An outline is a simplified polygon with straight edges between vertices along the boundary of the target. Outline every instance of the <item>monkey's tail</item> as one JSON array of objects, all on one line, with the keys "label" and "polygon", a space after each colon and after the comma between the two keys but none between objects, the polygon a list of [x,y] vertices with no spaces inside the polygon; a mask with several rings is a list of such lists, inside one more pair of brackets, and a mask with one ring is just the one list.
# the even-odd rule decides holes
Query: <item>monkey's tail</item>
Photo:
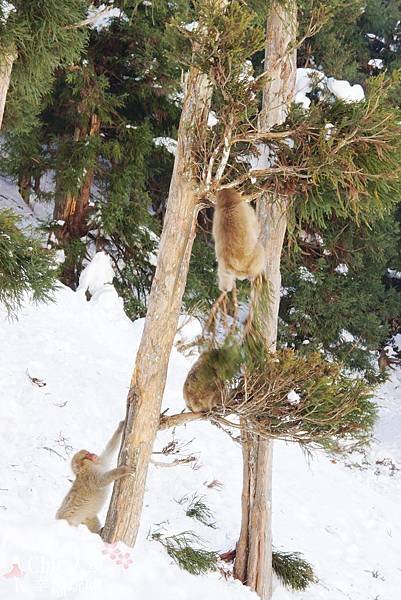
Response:
[{"label": "monkey's tail", "polygon": [[256,339],[262,337],[262,330],[260,320],[260,315],[265,310],[269,310],[269,295],[268,280],[265,273],[261,273],[252,281],[251,286],[250,298],[248,315],[244,327],[244,339],[250,336]]}]

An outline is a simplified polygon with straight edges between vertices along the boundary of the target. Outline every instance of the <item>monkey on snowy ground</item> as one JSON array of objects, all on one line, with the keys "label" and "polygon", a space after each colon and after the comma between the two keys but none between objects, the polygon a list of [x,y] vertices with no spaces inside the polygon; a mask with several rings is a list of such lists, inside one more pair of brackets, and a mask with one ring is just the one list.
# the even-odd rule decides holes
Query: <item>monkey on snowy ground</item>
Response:
[{"label": "monkey on snowy ground", "polygon": [[213,223],[213,235],[215,242],[216,257],[218,262],[218,271],[219,289],[223,292],[232,291],[236,279],[254,279],[263,272],[266,264],[266,253],[259,240],[260,228],[255,212],[251,206],[245,202],[240,194],[233,189],[223,188],[217,194]]},{"label": "monkey on snowy ground", "polygon": [[126,465],[109,470],[109,464],[113,454],[119,444],[123,430],[124,422],[122,421],[106,446],[105,450],[98,456],[85,450],[81,450],[74,455],[71,462],[72,470],[76,477],[70,490],[64,499],[56,514],[56,519],[66,519],[71,526],[77,526],[82,523],[86,525],[91,532],[100,533],[101,525],[97,515],[101,509],[107,497],[107,487],[116,480],[132,473],[132,469]]}]

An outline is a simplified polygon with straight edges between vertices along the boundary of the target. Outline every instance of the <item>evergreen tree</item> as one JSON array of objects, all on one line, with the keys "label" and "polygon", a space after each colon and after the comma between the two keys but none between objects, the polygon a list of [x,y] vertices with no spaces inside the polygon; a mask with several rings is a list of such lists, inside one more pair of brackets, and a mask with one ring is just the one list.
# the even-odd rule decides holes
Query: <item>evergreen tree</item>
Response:
[{"label": "evergreen tree", "polygon": [[28,236],[20,230],[18,217],[8,210],[1,210],[0,215],[0,303],[4,304],[10,315],[15,315],[21,306],[26,294],[31,294],[34,301],[49,301],[56,286],[57,265],[51,252],[43,248],[37,239]]},{"label": "evergreen tree", "polygon": [[371,228],[360,226],[341,220],[331,222],[327,230],[320,233],[316,230],[311,233],[303,231],[298,243],[298,250],[287,253],[283,265],[283,277],[284,295],[281,300],[280,313],[282,324],[280,331],[280,343],[289,345],[305,352],[321,351],[339,360],[348,367],[362,374],[370,380],[374,380],[377,373],[377,351],[389,334],[389,322],[399,311],[399,296],[393,288],[386,287],[384,278],[387,268],[398,263],[396,246],[399,238],[399,231],[392,214],[383,219],[376,221]]},{"label": "evergreen tree", "polygon": [[[320,349],[342,361],[350,368],[358,371],[370,380],[377,374],[377,351],[390,335],[390,323],[399,313],[399,297],[388,283],[387,268],[398,269],[401,264],[399,218],[397,219],[397,204],[400,200],[400,192],[392,188],[388,201],[394,206],[384,218],[375,219],[371,226],[353,224],[342,218],[332,218],[324,223],[307,222],[299,214],[297,231],[290,236],[283,267],[283,284],[286,294],[282,299],[280,311],[281,320],[280,335],[281,343],[288,343],[305,352]],[[362,3],[352,3],[342,9],[339,18],[331,20],[317,34],[303,45],[298,56],[298,66],[320,67],[326,74],[369,85],[369,79],[386,69],[390,72],[399,66],[401,49],[398,29],[401,12],[399,3],[391,1],[370,0]],[[395,81],[390,95],[392,103],[399,104],[399,84]],[[327,191],[321,200],[323,205],[329,198]],[[385,205],[386,190],[382,190],[381,199]],[[381,168],[379,160],[378,174]]]},{"label": "evergreen tree", "polygon": [[116,285],[124,299],[127,312],[133,318],[143,316],[154,270],[154,255],[160,223],[163,218],[173,162],[171,154],[152,140],[176,136],[179,113],[178,89],[180,85],[181,71],[169,54],[171,32],[166,27],[166,21],[181,10],[180,5],[155,4],[152,8],[135,2],[122,2],[120,17],[113,17],[106,26],[91,29],[88,44],[79,61],[74,66],[58,70],[55,91],[46,97],[46,104],[37,127],[24,136],[8,134],[0,167],[19,181],[20,192],[28,200],[49,199],[49,194],[40,187],[40,176],[50,169],[54,170],[56,179],[54,220],[50,227],[58,246],[63,247],[66,257],[61,274],[63,282],[75,288],[87,251],[93,246],[106,249],[112,257],[116,268]]},{"label": "evergreen tree", "polygon": [[[85,16],[88,4],[86,0],[67,0],[61,3],[56,0],[14,0],[12,5],[1,2],[0,7],[0,65],[4,65],[7,60],[10,67],[11,78],[6,86],[1,87],[3,94],[3,103],[7,97],[6,110],[6,125],[14,130],[28,131],[32,126],[40,109],[43,96],[49,92],[55,71],[58,67],[74,63],[85,43],[86,32],[84,27],[79,26]],[[0,68],[0,82],[5,74]]]}]

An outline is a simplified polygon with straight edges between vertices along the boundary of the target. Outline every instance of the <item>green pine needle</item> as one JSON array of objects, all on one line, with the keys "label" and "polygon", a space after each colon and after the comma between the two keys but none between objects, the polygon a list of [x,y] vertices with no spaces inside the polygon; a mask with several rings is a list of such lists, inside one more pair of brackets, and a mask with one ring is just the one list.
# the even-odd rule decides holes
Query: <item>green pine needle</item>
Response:
[{"label": "green pine needle", "polygon": [[289,552],[273,551],[272,563],[273,569],[282,584],[296,591],[303,591],[311,584],[316,582],[317,580],[312,567],[308,562],[301,557],[302,555],[298,552]]},{"label": "green pine needle", "polygon": [[194,575],[199,575],[216,570],[218,557],[215,552],[202,549],[193,545],[198,544],[202,541],[195,533],[188,531],[169,536],[165,536],[160,533],[155,533],[151,534],[151,539],[159,542],[164,546],[168,554],[181,569],[185,570]]},{"label": "green pine needle", "polygon": [[56,286],[57,265],[54,260],[52,253],[42,247],[38,240],[27,237],[18,227],[19,219],[9,210],[2,210],[0,214],[0,303],[4,304],[10,316],[15,314],[21,306],[26,293],[31,293],[34,302],[46,302],[51,300]]}]

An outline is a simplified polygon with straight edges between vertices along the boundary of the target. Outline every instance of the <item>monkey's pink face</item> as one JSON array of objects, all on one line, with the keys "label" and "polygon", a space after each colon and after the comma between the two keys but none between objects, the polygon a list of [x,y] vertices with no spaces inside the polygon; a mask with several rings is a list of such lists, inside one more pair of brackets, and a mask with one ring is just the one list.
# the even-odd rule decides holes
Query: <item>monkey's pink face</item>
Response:
[{"label": "monkey's pink face", "polygon": [[98,455],[94,454],[95,453],[86,452],[85,457],[84,455],[83,460],[89,460],[96,463],[97,461],[98,463]]},{"label": "monkey's pink face", "polygon": [[98,460],[98,456],[85,450],[81,450],[74,455],[71,462],[72,471],[76,474],[88,463],[85,461],[90,461],[96,463]]}]

